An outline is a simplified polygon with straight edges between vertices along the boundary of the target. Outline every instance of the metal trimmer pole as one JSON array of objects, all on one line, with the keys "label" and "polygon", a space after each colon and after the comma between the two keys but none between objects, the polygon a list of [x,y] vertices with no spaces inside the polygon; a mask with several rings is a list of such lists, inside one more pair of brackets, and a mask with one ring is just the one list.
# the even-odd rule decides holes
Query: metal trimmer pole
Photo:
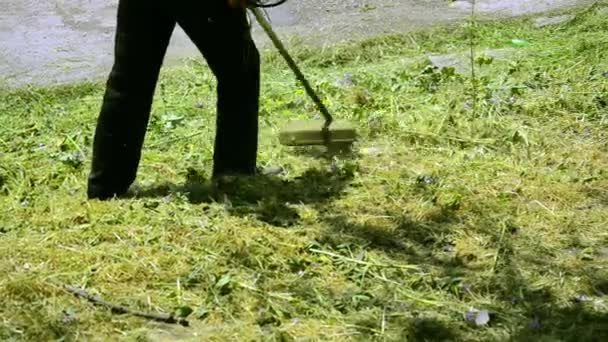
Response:
[{"label": "metal trimmer pole", "polygon": [[289,66],[295,74],[297,79],[302,83],[307,93],[311,98],[325,119],[325,123],[322,132],[326,145],[329,145],[330,135],[329,127],[333,121],[333,118],[325,106],[312,88],[307,80],[287,51],[286,49],[259,8],[251,8],[250,10],[252,11],[257,21],[262,27]]}]

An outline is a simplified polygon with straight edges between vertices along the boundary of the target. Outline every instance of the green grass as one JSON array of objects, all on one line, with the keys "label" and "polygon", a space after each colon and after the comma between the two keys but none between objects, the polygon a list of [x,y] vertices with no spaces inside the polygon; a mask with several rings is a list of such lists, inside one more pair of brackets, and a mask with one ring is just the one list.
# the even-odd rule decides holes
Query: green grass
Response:
[{"label": "green grass", "polygon": [[[313,340],[601,341],[608,336],[608,37],[604,11],[597,6],[580,13],[573,22],[537,30],[528,20],[479,24],[476,28],[479,48],[508,48],[512,38],[525,39],[532,45],[517,49],[509,59],[478,66],[478,106],[473,113],[470,78],[426,67],[425,54],[467,52],[469,30],[463,26],[370,40],[320,51],[300,46],[295,53],[305,72],[318,87],[334,116],[355,122],[361,137],[353,155],[327,160],[311,150],[279,146],[278,129],[289,120],[313,116],[316,111],[278,55],[264,52],[260,163],[285,166],[287,173],[279,178],[243,180],[221,194],[208,192],[204,179],[210,172],[214,129],[215,81],[203,62],[195,61],[162,73],[138,179],[141,190],[132,198],[106,202],[86,201],[85,194],[92,136],[103,90],[103,82],[48,89],[33,88],[0,92],[0,339],[5,340],[194,340]],[[144,311],[169,313],[191,307],[189,329],[163,325],[97,308],[63,291],[59,284],[79,285],[107,300]],[[468,310],[488,310],[492,315],[488,326],[476,327],[464,318]],[[348,71],[357,85],[345,89],[333,83]]]}]

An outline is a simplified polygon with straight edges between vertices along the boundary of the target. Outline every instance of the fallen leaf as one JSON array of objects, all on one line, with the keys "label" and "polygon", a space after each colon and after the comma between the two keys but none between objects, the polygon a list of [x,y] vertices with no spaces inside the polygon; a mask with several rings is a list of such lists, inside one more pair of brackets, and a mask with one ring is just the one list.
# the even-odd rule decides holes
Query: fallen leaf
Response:
[{"label": "fallen leaf", "polygon": [[465,313],[465,318],[468,322],[473,323],[478,327],[482,326],[486,326],[490,321],[490,315],[488,311],[487,310],[475,311],[470,310]]},{"label": "fallen leaf", "polygon": [[484,310],[481,310],[477,315],[477,316],[475,320],[475,324],[478,326],[483,326],[487,325],[490,321],[490,316],[488,311]]}]

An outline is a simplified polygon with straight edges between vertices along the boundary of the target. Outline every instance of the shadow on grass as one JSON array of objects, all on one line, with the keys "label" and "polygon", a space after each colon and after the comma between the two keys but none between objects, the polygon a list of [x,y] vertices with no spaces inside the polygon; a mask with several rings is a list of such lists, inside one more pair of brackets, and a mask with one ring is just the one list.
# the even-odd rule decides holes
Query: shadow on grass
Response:
[{"label": "shadow on grass", "polygon": [[[511,341],[603,341],[608,340],[608,315],[597,311],[592,307],[599,302],[581,294],[577,295],[572,298],[561,298],[554,292],[555,284],[545,285],[532,284],[521,271],[514,258],[517,251],[512,245],[510,237],[506,235],[501,239],[498,252],[500,257],[496,262],[493,276],[484,284],[478,286],[485,288],[504,305],[503,309],[519,313],[516,317],[511,319],[497,315],[497,324],[508,324],[511,328]],[[558,266],[547,261],[541,265],[546,269],[565,274],[575,274],[580,271],[562,266]],[[588,279],[592,286],[596,287],[600,284],[608,282],[600,275]],[[596,293],[602,297],[607,293]],[[585,286],[581,283],[581,289]]]},{"label": "shadow on grass", "polygon": [[398,332],[390,338],[383,335],[377,321],[373,319],[359,321],[356,323],[359,336],[355,341],[410,341],[433,342],[459,341],[463,340],[458,330],[451,326],[446,322],[434,318],[425,317],[409,318],[391,319],[391,325],[400,327]]},{"label": "shadow on grass", "polygon": [[[520,259],[510,240],[517,234],[517,229],[507,229],[503,237],[493,220],[480,217],[474,229],[493,244],[499,256],[492,272],[483,271],[484,275],[476,277],[477,270],[468,265],[467,250],[456,255],[451,239],[462,219],[457,209],[441,208],[419,220],[413,220],[400,213],[388,213],[390,222],[382,225],[355,221],[345,213],[338,213],[324,206],[342,195],[353,177],[348,173],[312,169],[293,179],[263,176],[237,179],[216,189],[205,182],[193,180],[182,185],[167,184],[140,190],[135,196],[139,198],[162,197],[180,193],[192,203],[229,202],[227,209],[234,215],[244,216],[253,215],[262,221],[275,226],[288,227],[299,223],[298,213],[289,204],[309,204],[318,209],[321,222],[327,228],[317,240],[323,248],[338,249],[346,244],[363,251],[375,249],[396,260],[406,260],[409,264],[430,265],[439,271],[437,287],[451,286],[462,279],[467,279],[466,290],[454,289],[462,299],[469,293],[495,299],[488,309],[494,313],[489,326],[504,327],[512,341],[593,341],[608,340],[608,317],[593,308],[594,301],[561,298],[553,291],[555,284],[540,285],[535,283],[530,274],[521,271]],[[461,340],[463,330],[467,325],[466,321],[444,322],[426,317],[398,319],[404,328],[401,333],[404,339],[420,341],[448,341]],[[578,271],[543,259],[542,266],[554,272],[572,274]],[[608,278],[599,275],[589,280],[598,292],[608,291]],[[367,326],[369,331],[359,331],[364,335],[371,336],[377,333],[379,322],[358,323],[363,330]],[[396,319],[391,319],[390,325],[395,327]]]},{"label": "shadow on grass", "polygon": [[439,320],[427,318],[414,319],[410,324],[408,328],[403,331],[402,336],[405,341],[454,341],[458,340],[459,335],[455,330]]},{"label": "shadow on grass", "polygon": [[348,242],[361,248],[378,250],[390,257],[417,264],[430,264],[447,268],[453,270],[463,265],[457,260],[446,258],[440,258],[433,255],[432,251],[440,251],[447,255],[455,251],[450,237],[454,224],[457,219],[453,210],[442,208],[424,222],[415,221],[403,215],[388,215],[386,219],[391,221],[386,225],[379,225],[354,222],[346,215],[331,216],[327,215],[321,219],[328,227],[320,238],[319,242],[333,248]]},{"label": "shadow on grass", "polygon": [[588,197],[596,201],[601,205],[606,206],[608,206],[608,190],[600,189],[601,188],[597,188],[593,189],[589,189],[585,192],[587,193]]},{"label": "shadow on grass", "polygon": [[[390,221],[385,225],[354,222],[346,215],[322,217],[328,228],[317,240],[324,248],[337,250],[345,246],[356,255],[360,251],[376,249],[391,259],[403,261],[408,264],[429,265],[438,271],[436,286],[444,290],[454,282],[456,286],[453,291],[461,300],[473,293],[477,296],[496,299],[486,309],[492,313],[490,327],[505,327],[512,341],[593,341],[608,340],[608,314],[594,306],[607,306],[605,299],[608,292],[608,272],[584,274],[590,272],[575,269],[547,260],[540,260],[534,266],[552,272],[579,276],[589,284],[581,284],[581,292],[590,296],[580,295],[573,298],[560,298],[556,291],[556,284],[540,284],[534,280],[538,274],[530,274],[528,269],[524,272],[515,248],[511,241],[517,234],[517,230],[507,225],[507,229],[497,229],[497,222],[481,218],[474,229],[487,238],[488,242],[493,244],[498,256],[493,269],[477,269],[469,264],[475,257],[472,252],[460,250],[458,254],[454,253],[450,238],[460,221],[457,210],[441,209],[435,214],[418,222],[399,215],[387,215]],[[410,327],[402,332],[405,340],[436,341],[449,341],[460,340],[461,329],[469,325],[464,320],[447,325],[432,319],[427,321],[420,318],[403,321],[403,326]]]},{"label": "shadow on grass", "polygon": [[588,341],[606,341],[608,338],[608,315],[595,312],[585,304],[581,303],[576,303],[564,308],[557,308],[550,300],[549,304],[544,306],[540,309],[535,309],[533,318],[526,322],[521,322],[520,327],[513,336],[513,340],[518,341],[565,341],[569,342]]},{"label": "shadow on grass", "polygon": [[504,289],[503,293],[511,298],[502,298],[509,301],[513,309],[525,313],[509,325],[515,328],[511,336],[514,341],[608,341],[608,315],[597,311],[593,307],[598,301],[579,294],[573,298],[558,298],[551,289],[545,287],[541,288],[534,287],[513,270],[506,270],[497,287]]},{"label": "shadow on grass", "polygon": [[306,204],[321,205],[339,197],[352,178],[352,174],[335,171],[327,171],[315,169],[310,169],[292,180],[273,176],[238,177],[216,184],[200,180],[189,181],[181,185],[169,183],[135,190],[130,197],[137,198],[155,198],[164,197],[174,194],[186,196],[190,203],[196,204],[217,202],[230,203],[227,207],[231,214],[239,216],[253,215],[262,221],[275,226],[286,227],[297,224],[299,219],[298,212],[289,205]]}]

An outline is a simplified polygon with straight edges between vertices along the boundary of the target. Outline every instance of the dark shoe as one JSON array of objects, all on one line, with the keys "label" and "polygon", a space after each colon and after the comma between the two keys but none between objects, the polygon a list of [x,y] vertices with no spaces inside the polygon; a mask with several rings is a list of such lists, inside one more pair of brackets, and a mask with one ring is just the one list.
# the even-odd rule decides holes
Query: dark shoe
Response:
[{"label": "dark shoe", "polygon": [[212,177],[212,179],[229,178],[241,177],[264,176],[274,176],[283,174],[286,170],[282,167],[278,166],[269,166],[265,167],[256,167],[254,172],[241,172],[237,171],[223,172],[216,172]]},{"label": "dark shoe", "polygon": [[91,172],[87,180],[87,195],[88,199],[109,200],[115,198],[123,197],[128,192],[130,187],[128,183],[124,182],[122,179],[115,177],[101,177],[102,173],[100,172]]},{"label": "dark shoe", "polygon": [[95,199],[103,201],[120,198],[126,195],[127,194],[127,190],[121,191],[116,191],[102,190],[89,188],[87,191],[87,196],[89,200],[95,200]]}]

